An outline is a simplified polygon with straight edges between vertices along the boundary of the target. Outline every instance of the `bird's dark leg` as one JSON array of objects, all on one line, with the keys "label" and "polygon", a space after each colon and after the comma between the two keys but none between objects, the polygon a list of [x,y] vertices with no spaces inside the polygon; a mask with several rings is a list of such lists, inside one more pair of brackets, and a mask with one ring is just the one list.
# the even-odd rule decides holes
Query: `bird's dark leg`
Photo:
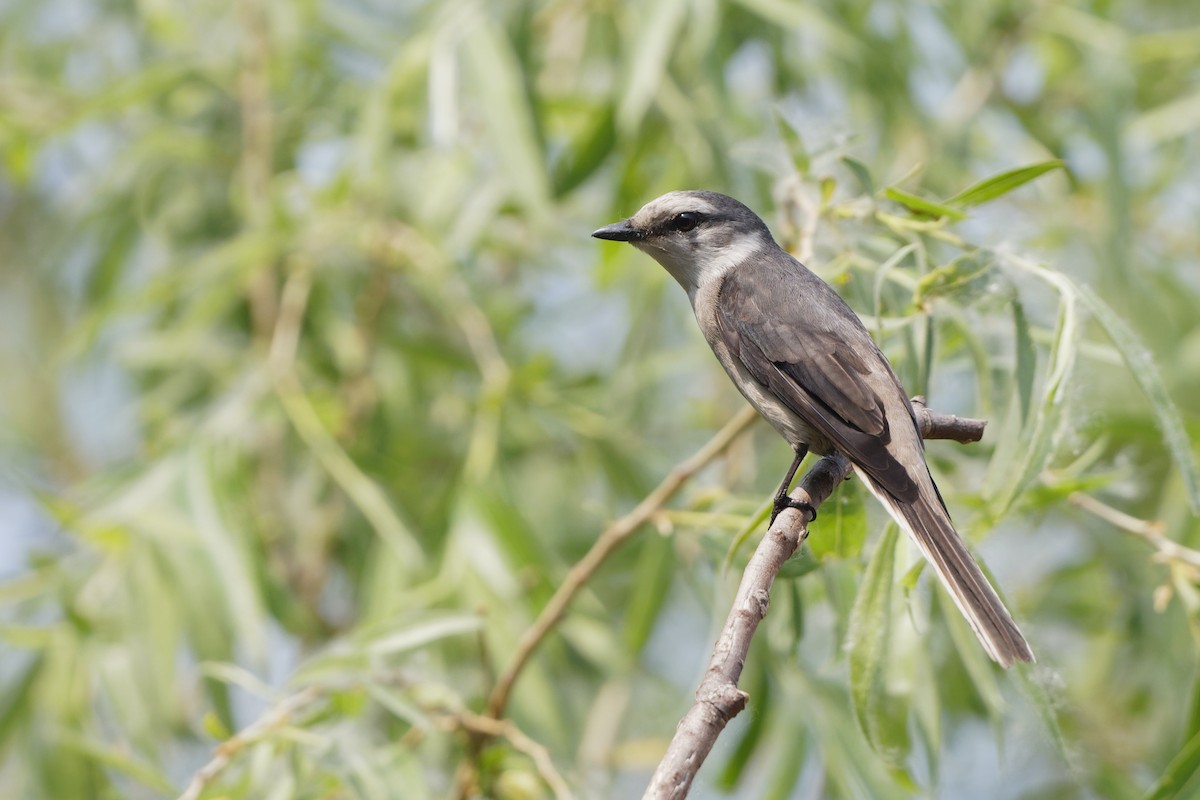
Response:
[{"label": "bird's dark leg", "polygon": [[778,514],[786,508],[793,508],[810,513],[810,521],[816,520],[817,514],[816,509],[809,503],[792,499],[788,493],[792,481],[801,463],[807,455],[809,449],[807,445],[800,445],[795,448],[795,457],[781,484],[775,496],[769,525],[773,523]]}]

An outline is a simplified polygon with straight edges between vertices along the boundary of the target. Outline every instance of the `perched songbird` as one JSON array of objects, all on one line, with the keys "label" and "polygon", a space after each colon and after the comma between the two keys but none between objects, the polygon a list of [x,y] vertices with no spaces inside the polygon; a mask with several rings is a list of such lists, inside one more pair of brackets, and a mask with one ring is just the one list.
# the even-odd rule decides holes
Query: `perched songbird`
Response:
[{"label": "perched songbird", "polygon": [[909,400],[891,366],[854,312],[829,285],[777,245],[764,222],[740,201],[709,191],[676,191],[649,202],[631,218],[594,231],[596,238],[628,242],[655,258],[688,293],[700,329],[737,388],[792,446],[797,456],[776,498],[775,511],[799,505],[786,496],[794,472],[809,449],[824,455],[837,450],[849,459],[856,473],[919,547],[992,658],[1007,668],[1013,661],[1033,661],[1033,654],[1008,611],[959,538],[926,464],[923,441]]}]

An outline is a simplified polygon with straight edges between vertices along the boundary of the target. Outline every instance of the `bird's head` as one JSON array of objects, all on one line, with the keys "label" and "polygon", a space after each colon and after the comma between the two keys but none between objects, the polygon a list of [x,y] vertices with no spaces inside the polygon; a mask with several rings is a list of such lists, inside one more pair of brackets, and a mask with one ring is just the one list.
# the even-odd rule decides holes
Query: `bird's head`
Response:
[{"label": "bird's head", "polygon": [[633,217],[596,230],[591,236],[602,239],[628,242],[652,256],[691,294],[703,284],[722,275],[729,269],[743,263],[748,256],[775,244],[764,222],[744,204],[728,196],[708,191],[675,191],[661,196],[645,205]]}]

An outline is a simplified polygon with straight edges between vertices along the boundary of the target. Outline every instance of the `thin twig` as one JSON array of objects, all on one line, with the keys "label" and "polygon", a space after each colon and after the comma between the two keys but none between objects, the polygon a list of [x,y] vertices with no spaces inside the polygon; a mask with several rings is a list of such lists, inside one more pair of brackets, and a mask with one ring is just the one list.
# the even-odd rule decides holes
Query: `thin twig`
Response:
[{"label": "thin twig", "polygon": [[754,409],[747,407],[734,417],[696,453],[675,467],[660,484],[630,512],[610,525],[599,537],[585,556],[574,565],[531,627],[522,634],[511,662],[498,680],[488,700],[486,715],[497,720],[503,715],[514,684],[534,651],[563,615],[567,607],[605,560],[644,523],[648,520],[697,472],[725,451],[732,443],[757,417]]},{"label": "thin twig", "polygon": [[[271,51],[270,26],[267,11],[262,0],[243,0],[236,5],[241,28],[238,79],[238,97],[241,115],[242,155],[239,169],[247,222],[251,228],[262,230],[269,222],[271,211],[271,188],[274,122],[270,89],[270,61]],[[274,327],[277,311],[275,265],[269,262],[258,265],[251,277],[247,292],[256,339],[265,341]]]},{"label": "thin twig", "polygon": [[185,791],[179,796],[178,800],[197,800],[203,792],[229,765],[235,756],[248,747],[262,740],[275,729],[286,725],[295,714],[318,698],[323,693],[321,687],[311,686],[283,699],[256,721],[218,746],[212,759],[196,772]]},{"label": "thin twig", "polygon": [[[746,705],[749,696],[737,686],[756,629],[767,613],[770,589],[778,572],[806,538],[810,515],[796,509],[785,509],[775,520],[748,563],[724,627],[714,647],[708,668],[695,694],[694,704],[684,716],[644,795],[642,800],[679,800],[686,797],[694,778],[722,730]],[[793,499],[818,507],[851,472],[851,464],[843,455],[835,454],[822,458],[804,477],[791,495]],[[985,423],[979,420],[966,420],[930,412],[921,403],[913,402],[921,431],[929,430],[930,438],[957,438],[970,430],[981,434]],[[943,419],[949,427],[943,429],[937,425]]]},{"label": "thin twig", "polygon": [[956,441],[963,444],[981,441],[987,423],[986,420],[959,417],[955,415],[939,413],[928,410],[925,405],[925,398],[919,395],[911,399],[922,438],[927,440],[936,439]]},{"label": "thin twig", "polygon": [[[562,583],[530,627],[520,636],[511,662],[495,683],[489,696],[484,716],[496,720],[503,716],[514,685],[534,652],[562,617],[569,605],[608,557],[642,526],[660,512],[665,503],[697,472],[725,451],[757,417],[756,412],[748,406],[735,416],[697,452],[671,470],[667,477],[632,510],[603,531],[583,558],[572,567]],[[475,773],[475,762],[489,736],[481,731],[471,739],[468,758],[461,763],[454,779],[456,798],[467,798]]]},{"label": "thin twig", "polygon": [[1194,568],[1200,569],[1200,552],[1180,544],[1165,536],[1166,525],[1160,520],[1145,520],[1129,515],[1098,500],[1082,492],[1073,492],[1067,498],[1071,504],[1088,512],[1121,530],[1131,534],[1147,542],[1157,550],[1159,558],[1165,560],[1175,560],[1186,564]]},{"label": "thin twig", "polygon": [[[707,443],[696,453],[675,467],[661,483],[634,509],[603,532],[589,551],[571,570],[532,626],[522,634],[512,661],[495,685],[488,702],[486,714],[494,718],[503,716],[513,686],[534,651],[562,616],[567,607],[593,574],[614,551],[645,522],[659,513],[663,505],[698,471],[726,450],[734,440],[756,417],[754,410],[747,406],[734,417]],[[986,421],[941,414],[925,409],[923,397],[915,397],[912,403],[924,439],[951,439],[962,442],[976,442],[982,437]]]},{"label": "thin twig", "polygon": [[530,737],[512,722],[507,720],[500,720],[466,711],[458,711],[451,714],[453,722],[468,731],[490,737],[500,737],[507,740],[515,749],[530,758],[539,774],[558,800],[571,800],[573,795],[567,783],[554,765],[547,749],[540,743]]},{"label": "thin twig", "polygon": [[[695,702],[683,718],[645,793],[643,798],[685,798],[694,777],[724,728],[746,705],[749,696],[737,687],[754,632],[767,613],[770,587],[782,566],[795,552],[807,536],[808,513],[789,508],[780,513],[749,561],[722,632],[717,641],[707,670],[695,694]],[[841,455],[823,457],[790,495],[817,508],[850,473],[850,463]]]}]

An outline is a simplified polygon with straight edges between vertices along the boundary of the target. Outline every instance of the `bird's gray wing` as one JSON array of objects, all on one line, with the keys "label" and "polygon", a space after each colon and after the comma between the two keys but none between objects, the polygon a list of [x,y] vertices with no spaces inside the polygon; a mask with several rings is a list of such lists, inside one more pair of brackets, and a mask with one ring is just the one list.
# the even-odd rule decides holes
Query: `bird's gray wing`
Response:
[{"label": "bird's gray wing", "polygon": [[[740,360],[752,376],[801,419],[867,473],[895,499],[911,502],[919,495],[918,486],[890,448],[893,424],[916,425],[910,406],[894,374],[856,315],[833,289],[781,251],[752,273],[734,269],[725,277],[716,305],[717,326],[732,355]],[[905,410],[903,419],[888,419],[887,407],[900,408],[897,395]]]}]

